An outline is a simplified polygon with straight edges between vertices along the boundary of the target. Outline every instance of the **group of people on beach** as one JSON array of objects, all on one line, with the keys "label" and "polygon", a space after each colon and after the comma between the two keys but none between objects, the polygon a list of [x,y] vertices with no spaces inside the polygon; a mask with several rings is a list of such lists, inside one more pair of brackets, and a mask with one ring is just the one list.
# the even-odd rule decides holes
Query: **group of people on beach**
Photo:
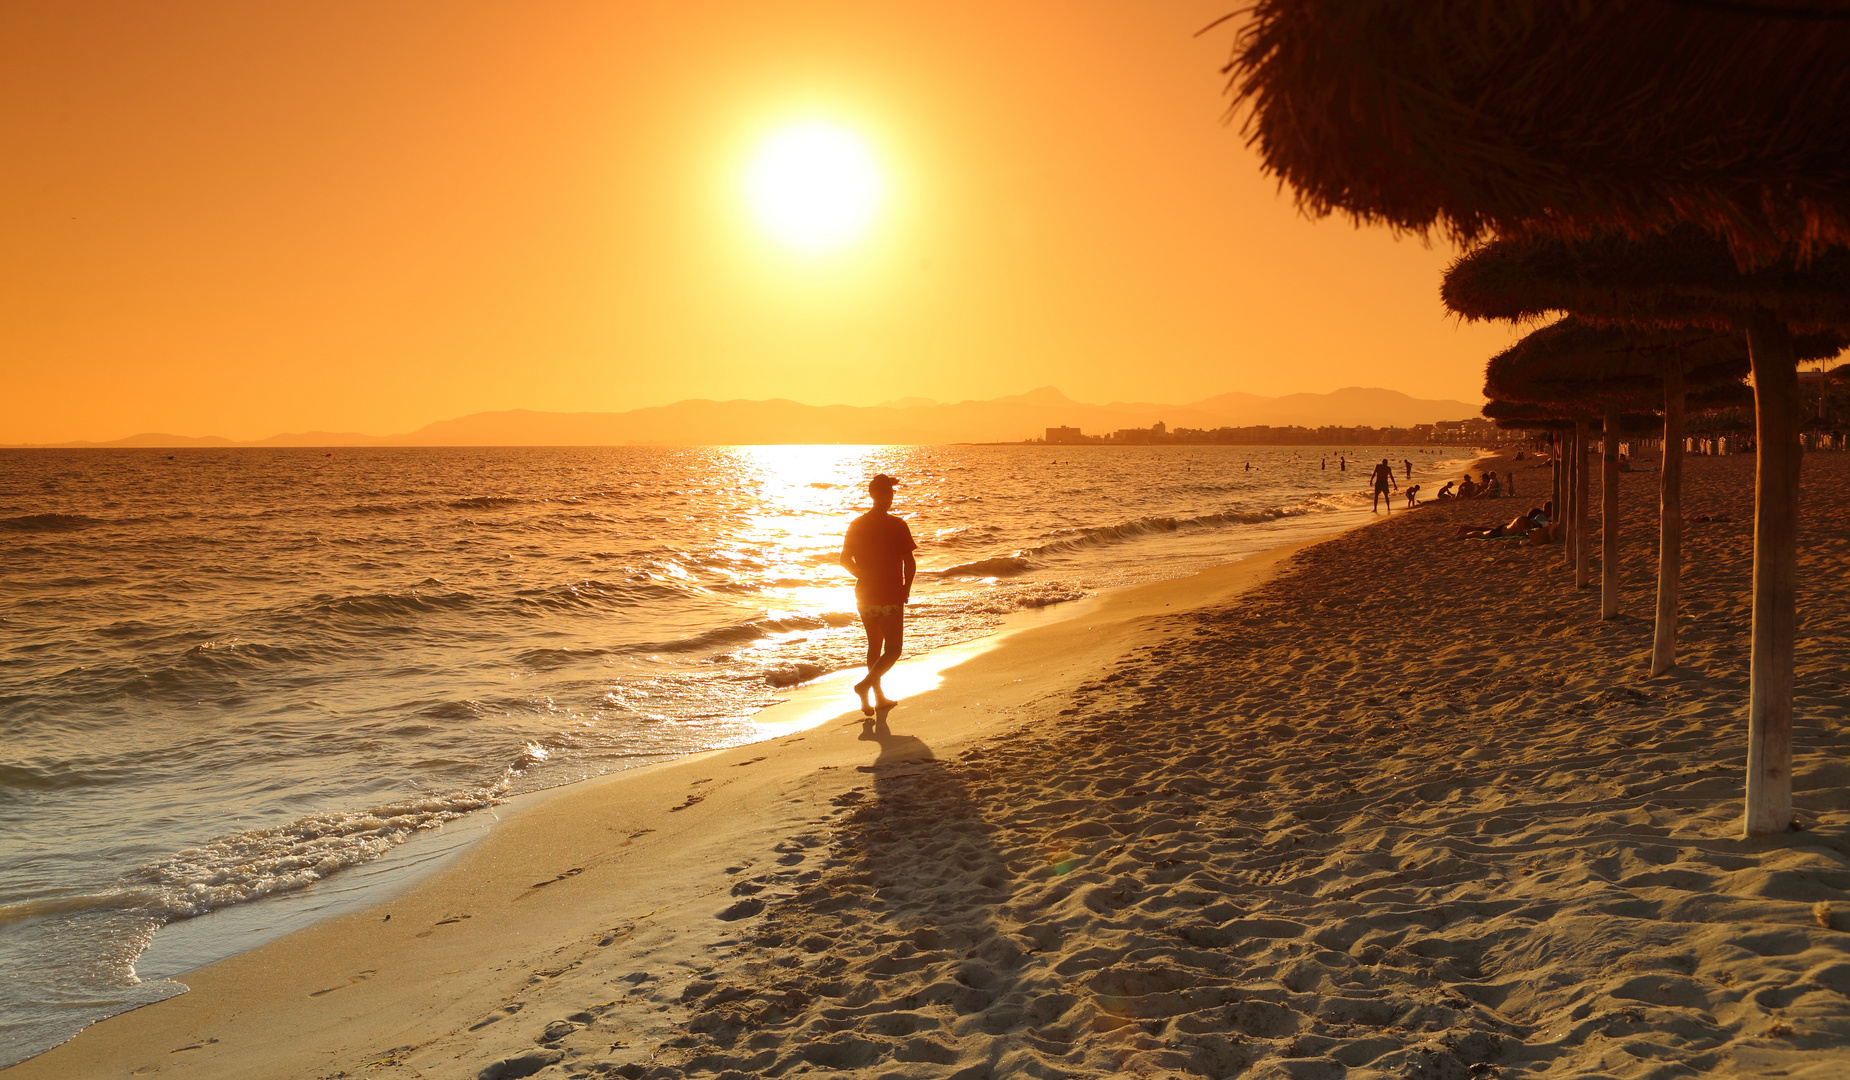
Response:
[{"label": "group of people on beach", "polygon": [[1435,500],[1499,498],[1505,493],[1503,484],[1495,471],[1486,471],[1480,474],[1482,481],[1473,481],[1470,473],[1466,472],[1460,481],[1448,481],[1435,496]]}]

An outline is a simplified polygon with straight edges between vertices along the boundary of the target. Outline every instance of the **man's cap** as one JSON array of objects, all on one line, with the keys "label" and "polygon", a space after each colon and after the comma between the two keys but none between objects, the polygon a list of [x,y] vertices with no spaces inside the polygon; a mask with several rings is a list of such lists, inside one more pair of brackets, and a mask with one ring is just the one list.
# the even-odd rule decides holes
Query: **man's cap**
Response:
[{"label": "man's cap", "polygon": [[868,484],[869,491],[885,490],[891,491],[898,482],[895,477],[882,473],[873,477]]}]

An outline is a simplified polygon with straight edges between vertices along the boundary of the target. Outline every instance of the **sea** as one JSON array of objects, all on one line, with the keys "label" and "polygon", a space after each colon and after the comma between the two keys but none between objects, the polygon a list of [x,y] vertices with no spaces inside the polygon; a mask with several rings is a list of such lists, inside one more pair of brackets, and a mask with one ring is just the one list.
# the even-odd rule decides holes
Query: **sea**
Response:
[{"label": "sea", "polygon": [[[98,1019],[185,991],[184,968],[276,936],[340,896],[365,895],[374,869],[436,837],[469,837],[510,798],[651,762],[768,737],[753,717],[798,687],[860,664],[864,645],[838,548],[848,520],[866,508],[865,480],[879,471],[900,477],[895,506],[921,546],[905,651],[908,658],[991,634],[1008,619],[1117,587],[1179,575],[1369,521],[1368,462],[1409,460],[1429,494],[1476,456],[1454,447],[1008,446],[830,446],[81,450],[0,450],[0,1067],[44,1051]],[[235,929],[193,931],[190,946],[149,969],[169,934],[220,925]]]}]

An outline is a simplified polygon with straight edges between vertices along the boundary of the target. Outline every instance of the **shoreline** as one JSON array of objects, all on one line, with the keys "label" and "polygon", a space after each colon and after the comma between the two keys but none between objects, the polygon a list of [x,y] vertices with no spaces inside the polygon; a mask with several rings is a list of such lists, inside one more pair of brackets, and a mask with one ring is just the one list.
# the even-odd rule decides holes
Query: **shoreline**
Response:
[{"label": "shoreline", "polygon": [[[630,938],[638,931],[606,916],[572,909],[569,895],[600,892],[607,912],[686,910],[725,892],[731,871],[780,862],[780,837],[824,824],[840,809],[827,804],[855,771],[888,766],[982,737],[1000,698],[1022,709],[1034,694],[1056,693],[1087,666],[1107,662],[1127,643],[1131,625],[1166,609],[1235,597],[1319,537],[1287,544],[1188,576],[1115,589],[1023,619],[1026,625],[928,653],[896,670],[909,695],[887,723],[933,733],[930,745],[912,735],[863,737],[858,709],[828,705],[830,687],[811,684],[755,716],[768,738],[542,790],[543,804],[521,809],[454,854],[433,874],[404,884],[397,895],[329,917],[202,967],[175,974],[190,991],[98,1022],[63,1044],[5,1070],[10,1075],[125,1075],[137,1068],[178,1068],[188,1075],[307,1075],[328,1052],[305,1046],[338,1031],[342,1045],[364,1042],[355,1026],[401,1027],[393,1022],[358,1023],[435,978],[464,975],[488,962],[499,946]],[[657,932],[651,950],[678,954],[684,966],[718,947],[729,921],[707,915],[707,932]],[[448,1001],[428,1020],[475,1023],[513,988],[469,979],[478,990]],[[246,1057],[252,1041],[215,1033],[228,1024],[268,1047],[259,1066]],[[581,845],[616,845],[577,861],[567,856]],[[588,813],[605,823],[594,829],[571,820]],[[609,898],[617,866],[629,874]],[[304,1005],[327,1018],[320,1024],[302,1015]],[[528,916],[543,911],[543,932]],[[751,767],[737,778],[720,772]],[[723,805],[725,819],[706,820]],[[385,964],[403,964],[392,978]]]},{"label": "shoreline", "polygon": [[[416,837],[373,862],[361,864],[310,886],[163,925],[135,962],[137,972],[147,984],[169,979],[184,985],[188,973],[332,917],[387,902],[454,861],[502,818],[522,812],[524,806],[586,781],[580,780],[515,796],[510,802],[474,813],[431,834]],[[1071,618],[1082,618],[1101,596],[1140,586],[1117,586],[1072,603],[1018,611],[988,634],[911,657],[894,673],[894,691],[905,697],[936,686],[943,670],[991,648],[1020,631]],[[792,689],[787,699],[759,711],[751,720],[754,743],[781,737],[829,720],[845,697],[849,668]],[[1226,557],[1240,562],[1282,544],[1314,542],[1369,523],[1365,510],[1351,509],[1322,524],[1300,518],[1312,535],[1308,542],[1287,524],[1283,536],[1259,537],[1269,547],[1230,551]],[[1470,463],[1456,460],[1422,462],[1422,469],[1456,468]],[[1183,578],[1198,571],[1182,570]],[[676,758],[645,767],[672,763]]]}]

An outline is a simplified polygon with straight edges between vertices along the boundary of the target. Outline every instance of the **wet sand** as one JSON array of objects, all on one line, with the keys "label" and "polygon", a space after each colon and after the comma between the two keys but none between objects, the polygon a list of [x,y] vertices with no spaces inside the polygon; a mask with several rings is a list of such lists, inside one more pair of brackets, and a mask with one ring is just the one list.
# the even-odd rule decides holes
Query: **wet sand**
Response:
[{"label": "wet sand", "polygon": [[1623,480],[1624,616],[1600,623],[1597,590],[1576,591],[1557,549],[1443,539],[1459,524],[1504,521],[1547,489],[1544,469],[1521,469],[1518,499],[1425,508],[1326,542],[1106,598],[982,653],[872,727],[852,712],[799,735],[569,788],[514,817],[442,874],[388,905],[326,923],[184,977],[194,992],[106,1021],[11,1076],[868,1076],[1635,1077],[1701,1074],[1836,1077],[1850,1072],[1850,550],[1850,454],[1806,459],[1795,798],[1803,831],[1751,842],[1737,839],[1745,737],[1752,458],[1691,458],[1685,499],[1687,526],[1681,663],[1668,677],[1644,680],[1655,563],[1655,473]]}]

